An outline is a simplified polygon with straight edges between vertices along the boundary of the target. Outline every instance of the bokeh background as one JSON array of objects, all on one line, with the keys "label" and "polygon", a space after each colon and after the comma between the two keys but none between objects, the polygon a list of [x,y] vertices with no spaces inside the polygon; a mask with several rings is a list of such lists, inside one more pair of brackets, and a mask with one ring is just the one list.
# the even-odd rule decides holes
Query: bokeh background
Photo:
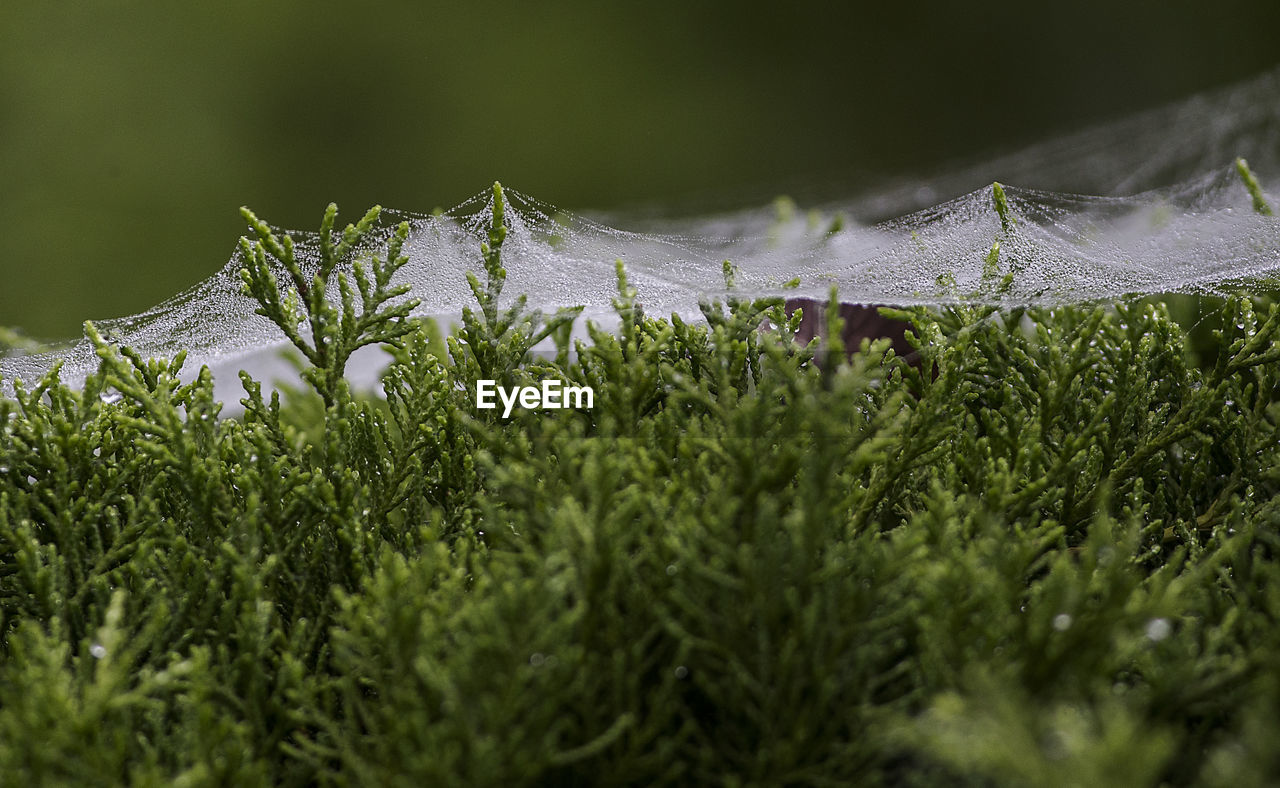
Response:
[{"label": "bokeh background", "polygon": [[568,209],[629,209],[689,213],[762,202],[776,195],[852,194],[889,176],[920,175],[1253,75],[1280,62],[1280,4],[1271,0],[886,3],[737,2],[337,3],[323,0],[186,4],[149,0],[0,2],[0,322],[48,339],[78,335],[81,321],[139,312],[212,273],[226,261],[243,229],[236,209],[245,203],[276,225],[312,228],[331,199],[352,215],[375,203],[419,212],[454,205],[497,179]]}]

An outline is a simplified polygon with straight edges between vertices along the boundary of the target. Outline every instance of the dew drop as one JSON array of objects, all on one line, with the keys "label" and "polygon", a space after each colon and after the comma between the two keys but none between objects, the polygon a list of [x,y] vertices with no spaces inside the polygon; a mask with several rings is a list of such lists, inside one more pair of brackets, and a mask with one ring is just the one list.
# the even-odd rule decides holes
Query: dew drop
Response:
[{"label": "dew drop", "polygon": [[1072,617],[1066,613],[1061,613],[1053,618],[1053,626],[1056,631],[1063,631],[1069,629],[1072,624]]},{"label": "dew drop", "polygon": [[94,643],[89,650],[92,657],[96,659],[101,659],[105,657],[107,653],[107,649],[100,643]]},{"label": "dew drop", "polygon": [[1159,642],[1167,638],[1172,632],[1172,627],[1169,621],[1165,618],[1156,618],[1148,622],[1145,631],[1146,637],[1153,642]]},{"label": "dew drop", "polygon": [[688,669],[683,665],[675,668],[674,673],[675,678],[680,679],[685,679],[688,675]]}]

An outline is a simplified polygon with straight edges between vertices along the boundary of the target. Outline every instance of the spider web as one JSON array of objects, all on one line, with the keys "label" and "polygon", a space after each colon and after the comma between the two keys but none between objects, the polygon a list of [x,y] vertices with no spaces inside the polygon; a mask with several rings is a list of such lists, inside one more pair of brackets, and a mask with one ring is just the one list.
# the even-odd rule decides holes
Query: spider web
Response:
[{"label": "spider web", "polygon": [[[902,181],[803,213],[786,204],[701,218],[642,224],[622,215],[578,216],[507,188],[509,233],[502,251],[508,275],[504,300],[523,293],[537,309],[581,306],[585,317],[608,320],[616,290],[614,263],[620,259],[648,314],[697,317],[699,302],[728,296],[721,261],[736,265],[733,295],[825,299],[834,285],[844,303],[938,305],[962,302],[1022,306],[1093,302],[1159,293],[1271,292],[1280,284],[1280,219],[1259,213],[1234,161],[1244,155],[1263,184],[1280,183],[1280,70],[1240,84],[1047,142],[928,180]],[[286,344],[275,326],[254,312],[256,304],[241,292],[239,250],[215,275],[141,314],[95,322],[104,337],[151,357],[168,357],[186,349],[190,368],[236,366]],[[410,223],[409,261],[399,275],[421,302],[415,313],[450,321],[473,301],[464,274],[482,271],[479,247],[492,216],[492,191],[486,190],[438,216],[383,210],[379,229],[356,254],[376,253],[399,221]],[[13,379],[32,383],[59,361],[64,382],[79,383],[98,366],[91,344],[85,339],[0,358],[0,382],[9,393]],[[998,214],[991,179],[1028,186],[1004,186],[1008,211]],[[315,233],[290,232],[305,257],[317,244]],[[1000,245],[994,268],[987,260],[996,240]]]}]

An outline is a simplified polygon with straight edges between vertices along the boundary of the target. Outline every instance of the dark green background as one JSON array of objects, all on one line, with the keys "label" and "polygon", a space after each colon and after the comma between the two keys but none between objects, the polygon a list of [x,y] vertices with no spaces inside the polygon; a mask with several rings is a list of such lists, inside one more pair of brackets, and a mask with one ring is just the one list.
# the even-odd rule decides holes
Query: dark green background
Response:
[{"label": "dark green background", "polygon": [[497,179],[568,209],[656,206],[685,210],[749,203],[783,192],[851,191],[886,174],[927,173],[947,161],[981,155],[1248,76],[1280,61],[1280,2],[1109,2],[892,4],[740,3],[418,3],[242,2],[120,2],[4,2],[0,10],[0,210],[4,231],[0,269],[0,321],[48,338],[76,334],[82,320],[139,312],[220,268],[242,230],[236,208],[246,203],[275,224],[311,228],[330,199],[352,214],[374,203],[421,211],[458,202]]}]

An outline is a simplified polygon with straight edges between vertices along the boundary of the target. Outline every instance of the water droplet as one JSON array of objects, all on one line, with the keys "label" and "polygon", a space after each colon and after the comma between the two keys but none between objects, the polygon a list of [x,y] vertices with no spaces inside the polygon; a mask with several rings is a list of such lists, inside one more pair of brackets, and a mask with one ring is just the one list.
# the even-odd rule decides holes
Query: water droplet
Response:
[{"label": "water droplet", "polygon": [[1066,613],[1061,613],[1053,618],[1053,626],[1056,631],[1063,631],[1069,629],[1072,623],[1072,617]]},{"label": "water droplet", "polygon": [[99,393],[100,400],[105,404],[111,405],[121,401],[123,399],[123,395],[118,391],[114,389],[106,389]]},{"label": "water droplet", "polygon": [[1156,618],[1148,622],[1145,631],[1146,637],[1153,642],[1158,642],[1167,638],[1172,632],[1172,627],[1169,621],[1164,618]]},{"label": "water droplet", "polygon": [[678,569],[675,564],[671,564],[666,567],[666,572],[668,576],[673,576],[677,573]]},{"label": "water droplet", "polygon": [[688,675],[688,669],[683,665],[675,668],[674,672],[674,676],[678,679],[685,679]]},{"label": "water droplet", "polygon": [[107,649],[101,644],[95,643],[89,648],[90,655],[96,659],[101,659],[105,657],[107,653]]},{"label": "water droplet", "polygon": [[534,667],[541,667],[546,661],[545,655],[541,653],[533,653],[529,660],[530,664]]}]

